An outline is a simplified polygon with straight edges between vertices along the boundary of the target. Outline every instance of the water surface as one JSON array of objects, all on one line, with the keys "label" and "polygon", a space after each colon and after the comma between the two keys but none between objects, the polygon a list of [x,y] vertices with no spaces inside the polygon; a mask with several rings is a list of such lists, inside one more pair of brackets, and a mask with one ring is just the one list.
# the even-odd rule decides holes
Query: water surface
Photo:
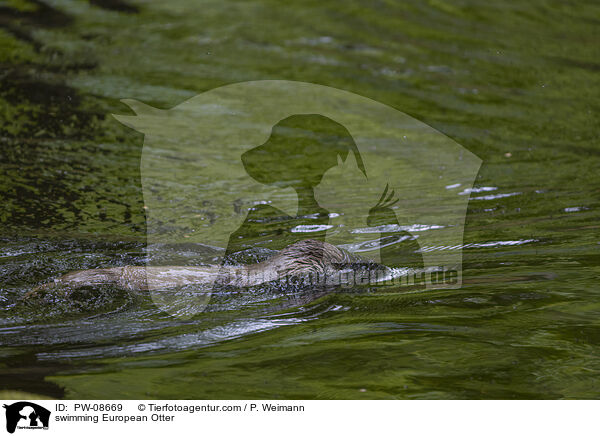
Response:
[{"label": "water surface", "polygon": [[[473,1],[343,2],[298,2],[284,6],[275,1],[233,2],[157,2],[13,0],[0,4],[1,203],[0,214],[0,388],[63,398],[598,398],[600,285],[598,97],[600,93],[598,34],[600,10],[596,2],[508,1],[489,6]],[[119,124],[109,114],[130,112],[118,99],[134,98],[165,110],[215,86],[255,79],[299,80],[340,88],[383,102],[434,127],[480,157],[484,161],[470,196],[463,246],[463,285],[461,289],[417,292],[370,289],[236,302],[183,321],[160,311],[150,299],[107,288],[93,297],[24,306],[20,297],[39,284],[76,269],[143,264],[147,254],[145,218],[139,170],[143,136]],[[191,244],[168,255],[190,263],[211,262],[211,247]],[[435,244],[425,250],[453,249]]]}]

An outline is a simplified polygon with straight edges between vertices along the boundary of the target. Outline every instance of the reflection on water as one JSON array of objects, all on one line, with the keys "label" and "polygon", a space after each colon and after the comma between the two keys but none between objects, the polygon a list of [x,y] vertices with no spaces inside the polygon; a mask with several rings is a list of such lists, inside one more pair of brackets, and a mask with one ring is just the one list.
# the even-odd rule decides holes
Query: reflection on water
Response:
[{"label": "reflection on water", "polygon": [[[0,210],[0,389],[24,390],[54,397],[89,398],[595,398],[598,391],[600,290],[598,145],[597,141],[598,51],[594,40],[598,4],[550,5],[545,2],[415,2],[337,5],[296,3],[285,8],[271,0],[237,4],[234,16],[224,3],[207,1],[202,10],[184,1],[133,5],[125,12],[102,10],[100,1],[86,9],[22,0],[0,9],[3,75],[0,94],[5,116],[0,119],[2,206]],[[326,293],[283,293],[260,289],[216,295],[213,309],[183,321],[161,312],[145,294],[133,295],[109,287],[87,291],[69,300],[55,298],[27,306],[19,299],[33,287],[73,270],[144,264],[147,252],[139,167],[142,138],[105,114],[126,112],[117,99],[129,96],[165,109],[217,85],[260,78],[280,78],[327,84],[379,100],[435,127],[485,160],[473,189],[445,180],[447,192],[471,196],[463,245],[430,244],[421,251],[464,250],[462,289],[430,291],[374,287]],[[161,250],[155,263],[210,264],[227,248],[188,244]],[[441,230],[418,221],[385,231],[434,233]],[[364,244],[382,244],[370,230],[382,231],[377,225],[356,229]],[[197,214],[186,217],[193,226],[218,217],[204,213],[209,205],[199,204]],[[200,197],[203,190],[223,189],[233,196],[237,186],[207,186],[193,186]],[[248,262],[258,261],[273,253],[267,249],[245,254]],[[331,226],[341,217],[329,215]],[[270,26],[260,24],[267,13]]]}]

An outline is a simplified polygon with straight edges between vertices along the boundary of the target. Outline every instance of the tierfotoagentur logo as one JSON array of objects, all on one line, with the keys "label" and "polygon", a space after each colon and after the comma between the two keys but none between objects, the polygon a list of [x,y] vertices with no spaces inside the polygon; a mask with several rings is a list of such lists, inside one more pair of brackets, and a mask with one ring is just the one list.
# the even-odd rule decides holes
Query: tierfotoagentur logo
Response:
[{"label": "tierfotoagentur logo", "polygon": [[[223,286],[247,287],[267,283],[314,286],[409,286],[421,289],[458,288],[462,283],[462,241],[468,200],[481,160],[445,135],[392,107],[346,91],[310,83],[271,80],[240,83],[213,89],[188,100],[169,110],[160,110],[133,100],[124,100],[135,112],[136,116],[114,115],[119,121],[145,134],[141,163],[142,186],[147,217],[148,261],[144,276],[155,303],[169,313],[184,318],[204,310],[215,290]],[[160,255],[167,245],[193,243],[216,247],[212,268],[184,264],[165,267]],[[278,252],[270,261],[248,266],[236,261],[238,253],[258,247]],[[201,278],[203,286],[188,286]]]},{"label": "tierfotoagentur logo", "polygon": [[6,419],[6,430],[10,433],[14,433],[16,429],[48,429],[50,416],[51,412],[43,407],[31,402],[23,401],[8,405],[4,404]]}]

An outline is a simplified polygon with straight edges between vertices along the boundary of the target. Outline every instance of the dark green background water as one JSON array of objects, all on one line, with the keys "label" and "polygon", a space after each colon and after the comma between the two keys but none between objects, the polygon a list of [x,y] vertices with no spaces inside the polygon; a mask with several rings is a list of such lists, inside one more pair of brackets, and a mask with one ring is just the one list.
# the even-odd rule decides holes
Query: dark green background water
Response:
[{"label": "dark green background water", "polygon": [[[0,224],[0,389],[74,398],[598,398],[600,361],[600,246],[599,109],[600,85],[600,5],[593,1],[505,1],[487,4],[475,1],[338,2],[216,1],[123,2],[119,0],[5,0],[0,3]],[[118,295],[111,299],[23,307],[18,299],[34,286],[71,270],[144,263],[145,223],[138,164],[144,137],[116,122],[108,113],[130,113],[118,99],[134,98],[165,110],[215,86],[256,79],[300,80],[341,88],[388,104],[438,129],[484,160],[475,186],[497,189],[471,195],[464,240],[464,286],[459,290],[413,293],[343,292],[288,306],[282,313],[255,314],[244,307],[180,322],[159,311],[148,299]],[[211,256],[191,250],[177,256]]]}]

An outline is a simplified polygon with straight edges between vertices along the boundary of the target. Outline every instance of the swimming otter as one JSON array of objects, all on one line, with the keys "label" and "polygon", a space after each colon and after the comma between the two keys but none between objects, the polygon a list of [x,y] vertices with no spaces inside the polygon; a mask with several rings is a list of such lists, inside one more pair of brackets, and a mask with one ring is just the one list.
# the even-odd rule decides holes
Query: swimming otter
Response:
[{"label": "swimming otter", "polygon": [[162,288],[172,288],[193,284],[200,284],[239,287],[248,287],[279,280],[294,281],[305,280],[306,284],[315,285],[341,284],[349,272],[354,272],[352,279],[356,279],[356,272],[360,277],[361,283],[368,282],[374,271],[381,277],[390,272],[389,268],[347,252],[326,242],[315,240],[303,240],[287,247],[266,261],[249,265],[217,266],[130,266],[76,271],[67,274],[26,294],[25,299],[47,292],[56,287],[64,287],[77,288],[98,285],[112,284],[120,288],[132,291],[143,291]]}]

